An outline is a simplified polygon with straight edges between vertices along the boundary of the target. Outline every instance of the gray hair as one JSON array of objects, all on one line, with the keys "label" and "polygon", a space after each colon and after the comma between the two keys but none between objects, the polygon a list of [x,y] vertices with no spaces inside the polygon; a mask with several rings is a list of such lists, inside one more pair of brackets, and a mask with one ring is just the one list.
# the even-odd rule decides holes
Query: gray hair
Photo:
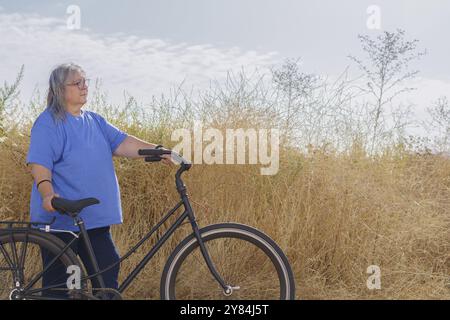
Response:
[{"label": "gray hair", "polygon": [[71,73],[76,72],[83,74],[85,73],[83,69],[80,66],[73,63],[66,63],[58,66],[53,70],[50,76],[49,83],[49,87],[47,99],[47,107],[53,116],[54,120],[64,120],[66,116],[65,99],[64,100],[65,84],[67,79]]}]

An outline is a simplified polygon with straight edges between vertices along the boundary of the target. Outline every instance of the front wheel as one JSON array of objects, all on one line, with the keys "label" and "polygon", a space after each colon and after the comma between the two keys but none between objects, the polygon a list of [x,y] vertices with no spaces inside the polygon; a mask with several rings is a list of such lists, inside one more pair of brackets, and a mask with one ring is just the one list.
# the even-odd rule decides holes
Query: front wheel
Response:
[{"label": "front wheel", "polygon": [[227,285],[233,288],[231,294],[225,293],[222,288],[210,272],[200,250],[199,244],[193,233],[179,244],[169,258],[163,272],[160,289],[161,299],[179,299],[204,300],[215,299],[252,300],[279,299],[284,300],[295,299],[295,284],[292,270],[284,253],[270,237],[254,228],[245,225],[232,223],[210,225],[199,230],[213,264]]}]

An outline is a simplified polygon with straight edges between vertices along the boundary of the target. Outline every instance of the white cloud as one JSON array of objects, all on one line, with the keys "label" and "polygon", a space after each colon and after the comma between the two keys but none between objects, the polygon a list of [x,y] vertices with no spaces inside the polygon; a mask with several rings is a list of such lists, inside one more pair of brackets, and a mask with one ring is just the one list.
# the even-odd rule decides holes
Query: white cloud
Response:
[{"label": "white cloud", "polygon": [[[171,43],[158,39],[143,38],[122,33],[108,34],[95,34],[86,29],[80,30],[67,30],[65,20],[32,14],[6,13],[0,6],[0,37],[1,41],[0,60],[0,82],[13,81],[22,64],[25,64],[25,77],[21,88],[23,101],[28,101],[34,88],[38,87],[43,94],[46,90],[49,74],[53,67],[60,63],[71,61],[78,63],[87,71],[90,78],[102,78],[104,87],[113,101],[122,102],[124,89],[141,101],[148,101],[152,94],[158,95],[185,80],[186,86],[208,87],[210,79],[221,79],[226,77],[226,71],[240,69],[243,65],[248,72],[254,67],[263,67],[279,63],[281,58],[277,52],[242,51],[239,47],[220,48],[207,44]],[[403,101],[413,103],[417,119],[427,117],[426,108],[441,95],[450,96],[450,83],[442,80],[422,78],[418,78],[411,85],[419,89],[402,97]]]},{"label": "white cloud", "polygon": [[123,89],[142,100],[150,98],[152,94],[157,94],[168,91],[172,85],[178,84],[185,79],[187,84],[199,87],[206,85],[212,78],[217,79],[224,78],[227,70],[236,70],[243,66],[247,69],[268,66],[278,61],[278,54],[274,52],[261,53],[253,51],[244,51],[236,47],[225,49],[206,44],[190,45],[186,43],[169,43],[160,39],[149,39],[121,33],[109,34],[95,34],[86,29],[78,30],[67,30],[65,20],[46,17],[33,14],[7,13],[1,12],[0,17],[0,37],[2,41],[2,49],[0,53],[0,70],[1,80],[13,81],[21,65],[25,63],[25,78],[22,86],[23,98],[26,102],[35,86],[45,92],[49,74],[53,67],[60,63],[72,61],[81,65],[87,71],[89,78],[101,78],[105,88],[113,100],[122,99]]}]

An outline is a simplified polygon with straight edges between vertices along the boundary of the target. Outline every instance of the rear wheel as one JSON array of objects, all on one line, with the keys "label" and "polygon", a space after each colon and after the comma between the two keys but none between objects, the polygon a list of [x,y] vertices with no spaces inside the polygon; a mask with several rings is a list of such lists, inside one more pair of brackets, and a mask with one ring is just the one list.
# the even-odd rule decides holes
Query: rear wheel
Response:
[{"label": "rear wheel", "polygon": [[199,231],[216,270],[231,289],[231,293],[226,293],[212,275],[201,253],[199,243],[193,234],[180,243],[169,258],[162,275],[160,293],[162,299],[188,299],[192,300],[223,299],[245,300],[250,299],[262,300],[267,299],[295,299],[295,285],[292,270],[285,255],[275,242],[263,233],[251,227],[241,224],[225,223],[205,227]]},{"label": "rear wheel", "polygon": [[[69,270],[74,270],[74,266],[79,267],[80,275],[80,280],[84,275],[83,267],[78,258],[70,248],[55,261],[46,272],[52,271],[57,265],[62,271],[58,277],[52,277],[51,281],[47,280],[46,286],[53,286],[58,285],[57,288],[43,290],[43,280],[42,276],[37,278],[37,281],[27,290],[23,289],[44,270],[43,259],[43,255],[47,254],[54,257],[61,252],[65,245],[60,239],[51,235],[35,230],[2,231],[0,233],[0,299],[46,299],[50,298],[67,299],[70,297],[66,282],[70,274],[63,272]],[[81,283],[82,288],[85,286]]]}]

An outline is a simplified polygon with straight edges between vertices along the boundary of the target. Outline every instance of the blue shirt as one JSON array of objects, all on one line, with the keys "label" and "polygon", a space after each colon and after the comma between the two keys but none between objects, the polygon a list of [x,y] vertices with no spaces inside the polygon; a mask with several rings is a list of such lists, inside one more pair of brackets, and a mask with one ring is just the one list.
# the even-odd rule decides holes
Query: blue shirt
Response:
[{"label": "blue shirt", "polygon": [[[91,197],[97,198],[101,203],[84,208],[79,215],[84,221],[87,229],[123,223],[119,188],[112,157],[115,150],[128,135],[108,122],[101,116],[93,112],[81,110],[81,116],[75,116],[66,111],[66,119],[55,121],[50,111],[46,109],[35,121],[31,130],[31,139],[26,162],[40,164],[51,171],[54,192],[64,199],[75,200]],[[75,231],[79,230],[71,217],[56,212],[48,212],[42,206],[42,198],[36,187],[36,183],[33,183],[30,204],[31,222],[49,222],[56,216],[56,221],[51,227],[55,229],[59,229]]]}]

